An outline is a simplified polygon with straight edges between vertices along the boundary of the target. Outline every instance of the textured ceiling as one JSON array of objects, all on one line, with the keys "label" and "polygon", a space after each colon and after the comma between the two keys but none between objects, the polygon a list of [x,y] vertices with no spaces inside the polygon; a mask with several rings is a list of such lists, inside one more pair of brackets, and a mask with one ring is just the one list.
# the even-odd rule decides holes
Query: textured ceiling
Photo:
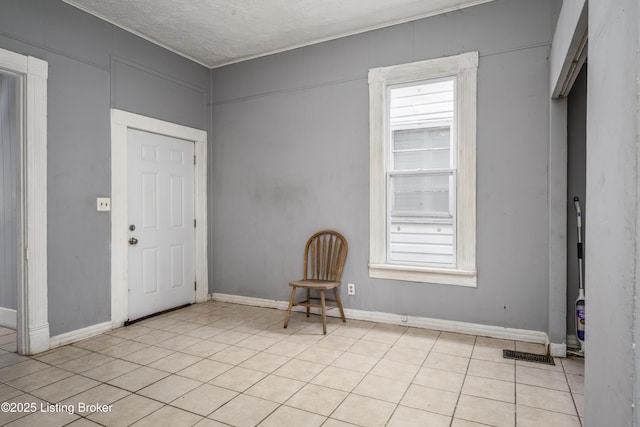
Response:
[{"label": "textured ceiling", "polygon": [[67,3],[143,37],[155,43],[211,68],[319,42],[366,31],[487,2],[492,0],[62,0]]}]

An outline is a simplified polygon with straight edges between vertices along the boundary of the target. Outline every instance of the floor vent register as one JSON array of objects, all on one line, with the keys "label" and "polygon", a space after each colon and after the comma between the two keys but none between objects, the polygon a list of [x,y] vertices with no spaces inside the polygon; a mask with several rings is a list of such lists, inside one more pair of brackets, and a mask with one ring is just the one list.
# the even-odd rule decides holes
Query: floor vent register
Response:
[{"label": "floor vent register", "polygon": [[553,358],[549,355],[542,355],[511,350],[503,349],[503,358],[507,359],[511,359],[551,365],[555,365]]}]

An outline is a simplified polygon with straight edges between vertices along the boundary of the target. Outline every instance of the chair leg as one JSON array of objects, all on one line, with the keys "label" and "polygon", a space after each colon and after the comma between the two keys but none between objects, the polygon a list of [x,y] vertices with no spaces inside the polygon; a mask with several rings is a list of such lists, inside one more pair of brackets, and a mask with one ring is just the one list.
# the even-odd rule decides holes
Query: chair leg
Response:
[{"label": "chair leg", "polygon": [[341,301],[339,292],[337,287],[335,288],[334,289],[334,293],[337,305],[340,311],[341,317],[343,322],[346,322],[346,320],[343,308]]},{"label": "chair leg", "polygon": [[307,298],[306,313],[306,317],[310,317],[310,305],[311,301],[310,294],[311,293],[310,288],[307,288]]},{"label": "chair leg", "polygon": [[296,287],[292,285],[292,290],[288,307],[284,323],[284,328],[287,328],[290,315],[291,311],[295,298],[296,291]]},{"label": "chair leg", "polygon": [[322,288],[320,291],[321,307],[322,315],[323,333],[325,336],[326,334],[326,315],[325,298],[324,291]]}]

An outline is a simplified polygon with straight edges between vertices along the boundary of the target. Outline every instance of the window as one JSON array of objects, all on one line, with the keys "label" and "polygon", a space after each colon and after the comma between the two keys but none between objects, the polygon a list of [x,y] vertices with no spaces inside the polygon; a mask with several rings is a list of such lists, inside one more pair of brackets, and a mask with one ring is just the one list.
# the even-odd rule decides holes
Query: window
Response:
[{"label": "window", "polygon": [[370,277],[469,286],[476,286],[475,247],[476,238],[475,209],[475,140],[477,51],[450,57],[374,69],[369,71],[370,111]]}]

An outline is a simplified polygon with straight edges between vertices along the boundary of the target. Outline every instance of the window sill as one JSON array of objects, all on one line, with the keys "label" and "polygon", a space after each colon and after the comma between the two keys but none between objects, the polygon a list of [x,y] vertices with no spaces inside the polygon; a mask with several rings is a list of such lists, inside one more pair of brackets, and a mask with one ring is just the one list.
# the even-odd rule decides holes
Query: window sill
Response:
[{"label": "window sill", "polygon": [[469,287],[477,287],[477,272],[455,269],[450,269],[432,268],[409,266],[386,264],[369,264],[369,277],[373,278],[397,280],[428,283],[441,284]]}]

